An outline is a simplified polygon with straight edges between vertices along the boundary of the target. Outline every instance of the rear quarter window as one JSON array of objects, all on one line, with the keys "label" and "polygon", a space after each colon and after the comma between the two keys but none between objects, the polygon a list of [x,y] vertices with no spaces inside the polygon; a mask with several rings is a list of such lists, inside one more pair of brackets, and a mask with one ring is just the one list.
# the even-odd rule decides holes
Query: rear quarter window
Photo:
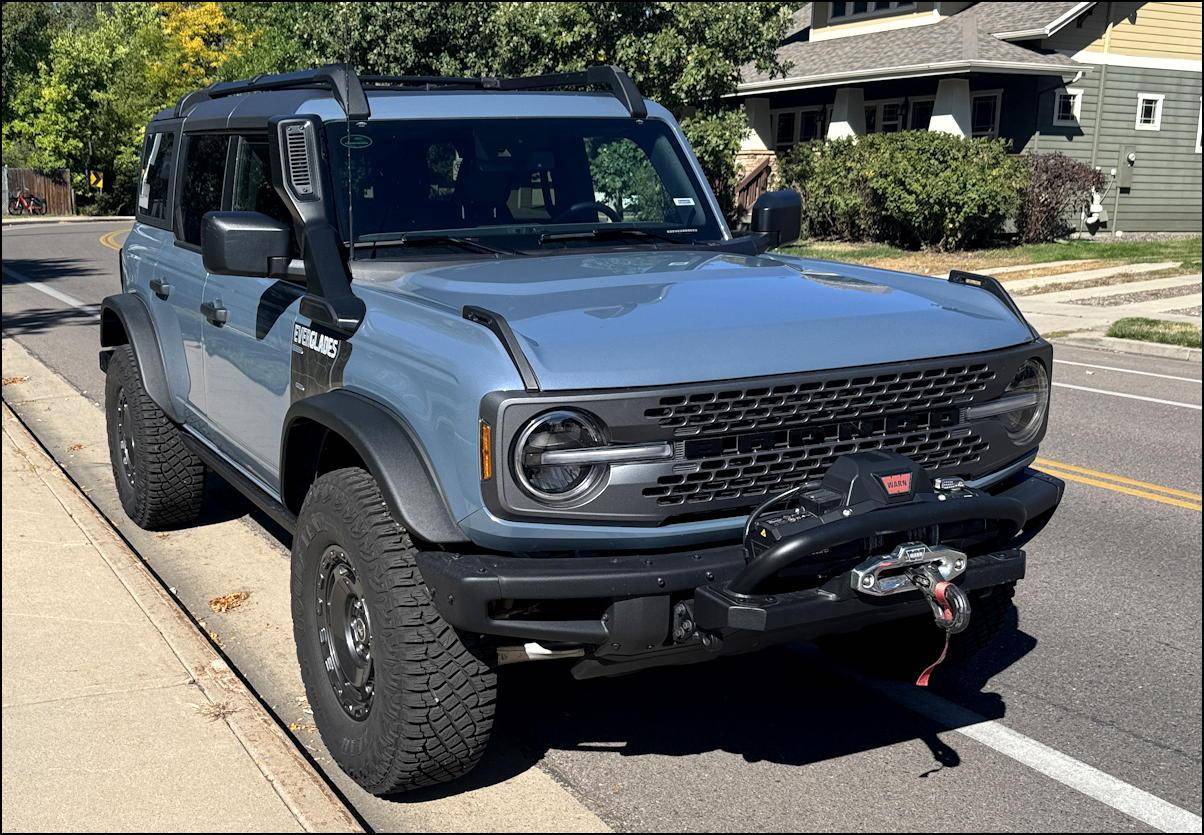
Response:
[{"label": "rear quarter window", "polygon": [[136,214],[139,220],[162,226],[170,221],[171,190],[176,146],[176,135],[172,132],[147,133],[144,144],[143,163],[140,179]]}]

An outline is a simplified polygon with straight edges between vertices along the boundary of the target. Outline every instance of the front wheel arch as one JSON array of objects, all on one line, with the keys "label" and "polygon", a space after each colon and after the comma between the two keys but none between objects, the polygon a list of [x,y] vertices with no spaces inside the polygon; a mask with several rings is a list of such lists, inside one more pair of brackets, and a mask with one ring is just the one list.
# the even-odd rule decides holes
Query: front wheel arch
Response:
[{"label": "front wheel arch", "polygon": [[359,466],[368,471],[377,482],[394,518],[419,540],[436,544],[460,543],[467,540],[450,512],[427,456],[406,422],[380,403],[347,389],[337,389],[294,402],[286,414],[281,446],[280,491],[283,504],[294,514],[299,513],[309,487],[323,474],[346,466]]}]

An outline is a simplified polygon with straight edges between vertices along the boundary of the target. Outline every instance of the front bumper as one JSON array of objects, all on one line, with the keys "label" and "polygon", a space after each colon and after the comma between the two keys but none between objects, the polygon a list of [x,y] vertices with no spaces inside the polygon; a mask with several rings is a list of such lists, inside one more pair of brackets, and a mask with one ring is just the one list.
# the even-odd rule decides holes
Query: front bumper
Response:
[{"label": "front bumper", "polygon": [[[747,587],[750,575],[758,575],[758,558],[749,562],[742,544],[694,550],[623,555],[550,557],[424,552],[418,556],[419,567],[443,618],[461,630],[507,639],[588,646],[591,656],[578,664],[578,675],[598,675],[646,666],[692,661],[709,651],[737,652],[782,641],[854,630],[874,623],[924,613],[928,607],[918,593],[880,599],[861,595],[851,588],[846,571],[817,586],[796,591],[761,593]],[[999,518],[1010,517],[1021,531],[1014,536],[971,554],[958,585],[967,590],[983,589],[1023,578],[1026,558],[1022,547],[1061,501],[1063,486],[1059,479],[1027,469],[981,500]],[[860,538],[872,529],[879,532],[930,524],[924,519],[902,519],[894,508],[866,515],[862,525],[848,525],[825,536],[819,548]],[[684,610],[697,628],[686,640],[674,640],[674,630]],[[794,554],[795,562],[809,558],[811,553]],[[933,512],[948,513],[947,502]]]}]

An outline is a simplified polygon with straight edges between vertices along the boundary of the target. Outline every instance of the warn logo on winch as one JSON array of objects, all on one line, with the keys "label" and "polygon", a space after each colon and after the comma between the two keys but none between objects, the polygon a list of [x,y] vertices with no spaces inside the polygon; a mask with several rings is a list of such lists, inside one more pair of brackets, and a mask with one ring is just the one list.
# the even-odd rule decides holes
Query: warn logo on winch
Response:
[{"label": "warn logo on winch", "polygon": [[337,357],[339,350],[340,340],[317,332],[308,327],[298,324],[294,324],[294,331],[293,340],[296,345],[310,349],[333,359]]},{"label": "warn logo on winch", "polygon": [[908,472],[877,476],[888,496],[897,496],[909,494],[912,489],[912,474]]}]

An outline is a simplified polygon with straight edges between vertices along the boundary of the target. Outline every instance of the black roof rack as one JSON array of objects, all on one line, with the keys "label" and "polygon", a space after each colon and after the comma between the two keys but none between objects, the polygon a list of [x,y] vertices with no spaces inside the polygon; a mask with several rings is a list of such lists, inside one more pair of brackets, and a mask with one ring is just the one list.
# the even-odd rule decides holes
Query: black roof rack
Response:
[{"label": "black roof rack", "polygon": [[350,119],[366,119],[370,114],[369,106],[358,77],[353,68],[345,64],[333,64],[314,69],[281,74],[261,75],[249,79],[218,83],[184,96],[175,108],[175,116],[182,116],[189,107],[203,101],[249,92],[298,89],[313,87],[325,88],[331,91]]},{"label": "black roof rack", "polygon": [[363,86],[379,89],[418,89],[429,90],[466,89],[512,91],[598,86],[606,87],[624,106],[633,119],[647,118],[647,109],[642,95],[632,80],[623,70],[611,65],[590,67],[583,71],[514,78],[483,77],[358,75],[348,64],[332,64],[320,68],[273,75],[262,75],[249,79],[218,83],[184,96],[174,109],[175,117],[183,116],[190,107],[203,101],[249,92],[300,89],[315,87],[330,89],[350,119],[367,119],[371,114]]}]

